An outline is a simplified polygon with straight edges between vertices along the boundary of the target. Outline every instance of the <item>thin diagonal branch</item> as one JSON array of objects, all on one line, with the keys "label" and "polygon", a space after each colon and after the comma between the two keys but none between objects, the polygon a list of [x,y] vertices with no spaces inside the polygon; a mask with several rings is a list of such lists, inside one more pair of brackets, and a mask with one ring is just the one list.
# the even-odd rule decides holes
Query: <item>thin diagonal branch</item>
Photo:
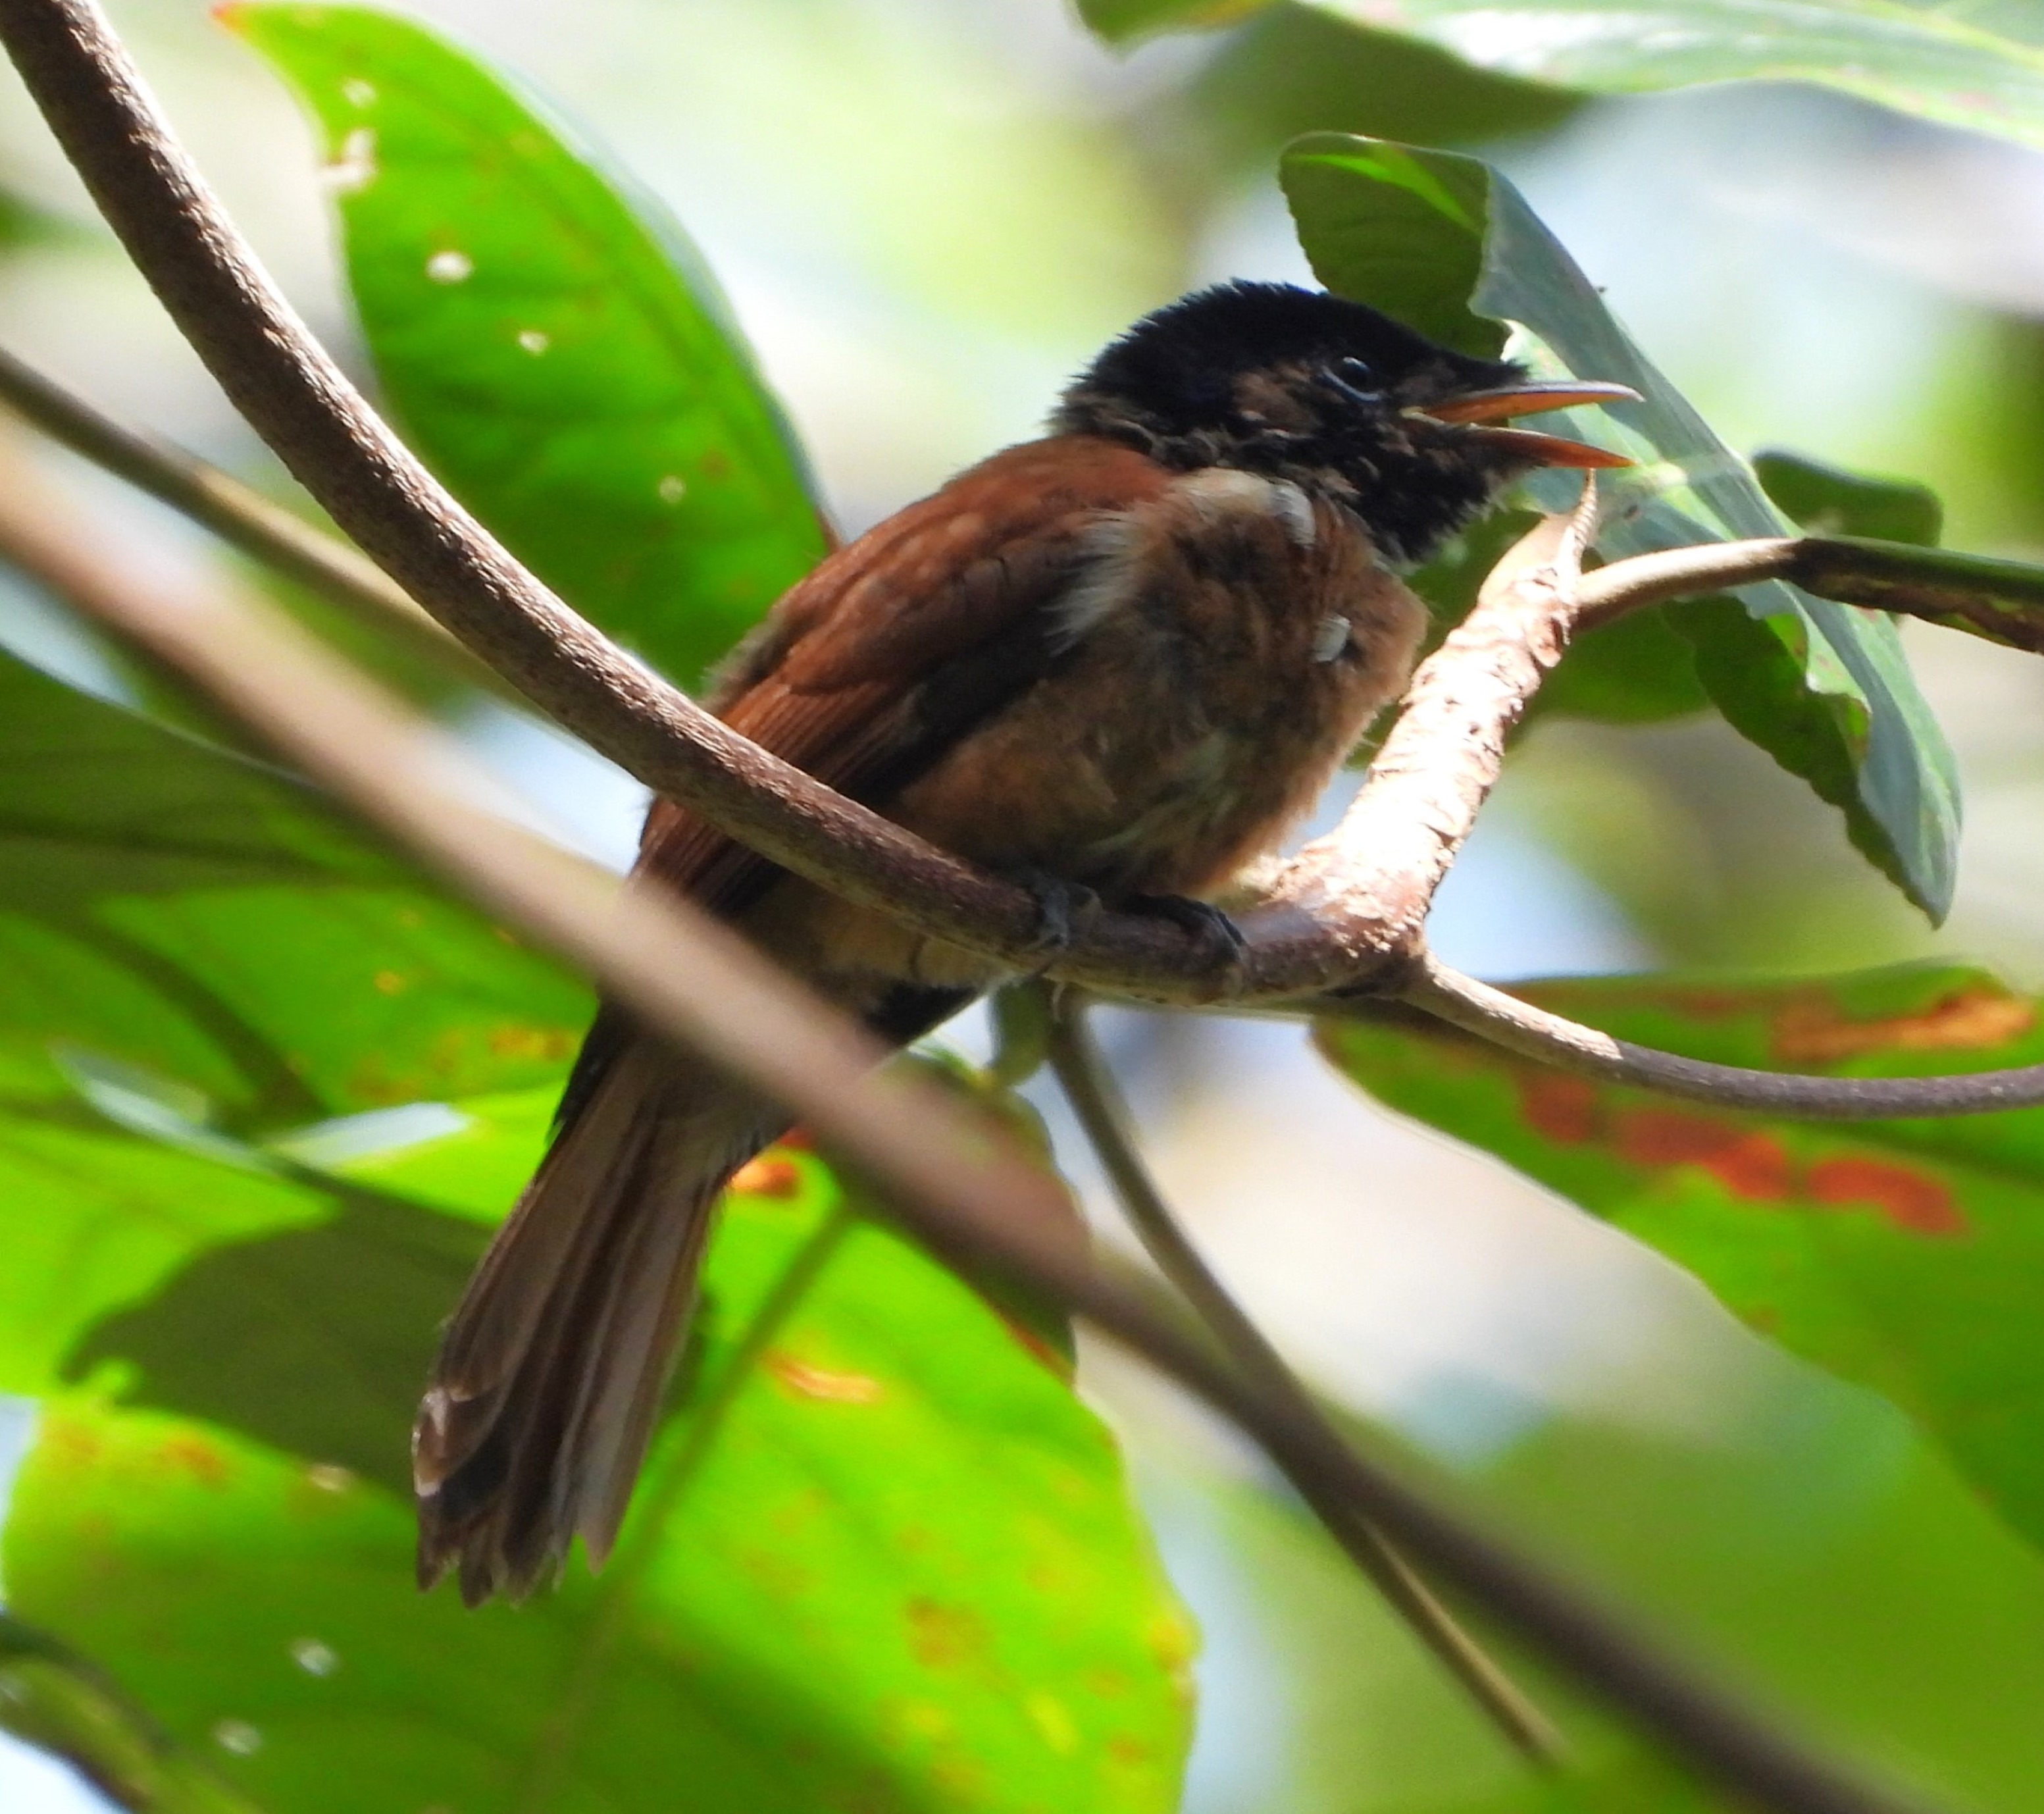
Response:
[{"label": "thin diagonal branch", "polygon": [[2044,1065],[1927,1077],[1846,1078],[1750,1069],[1696,1060],[1631,1043],[1549,1012],[1462,974],[1427,952],[1400,984],[1396,999],[1487,1041],[1546,1065],[1606,1081],[1635,1085],[1690,1100],[1800,1119],[1847,1120],[1970,1115],[2044,1104]]},{"label": "thin diagonal branch", "polygon": [[236,548],[379,631],[390,632],[477,683],[501,688],[501,678],[462,646],[357,549],[313,527],[229,474],[182,448],[139,432],[113,418],[6,349],[0,348],[0,402],[60,444],[202,525]]},{"label": "thin diagonal branch", "polygon": [[273,611],[225,594],[168,598],[91,572],[80,559],[70,602],[183,674],[468,896],[590,972],[644,1021],[778,1100],[838,1149],[891,1186],[897,1214],[936,1253],[968,1274],[994,1274],[1074,1310],[1240,1426],[1263,1448],[1324,1522],[1369,1520],[1441,1581],[1604,1698],[1708,1780],[1775,1814],[1900,1814],[1921,1804],[1862,1783],[1696,1677],[1577,1587],[1566,1585],[1231,1367],[1155,1290],[1097,1263],[1074,1232],[1059,1189],[997,1128],[930,1085],[881,1070],[876,1043],[774,967],[733,931],[686,900],[629,886],[475,807],[476,774],[439,735]]},{"label": "thin diagonal branch", "polygon": [[629,772],[787,868],[926,933],[1016,967],[1135,998],[1197,1005],[1227,995],[1254,1001],[1389,982],[1409,955],[1431,895],[1493,775],[1496,745],[1566,639],[1572,609],[1477,609],[1449,661],[1435,657],[1348,821],[1282,873],[1272,902],[1244,917],[1241,958],[1220,954],[1201,933],[1162,917],[1105,913],[1047,955],[1035,897],[952,857],[737,736],[593,629],[528,573],[431,478],[356,393],[276,291],[163,122],[94,0],[0,0],[0,41],[107,219],[194,348],[248,421],[336,523],[405,592],[521,693]]},{"label": "thin diagonal branch", "polygon": [[[370,409],[278,294],[165,124],[94,0],[0,0],[0,40],[104,215],[195,351],[252,425],[340,526],[402,589],[527,698],[628,771],[785,867],[924,932],[1015,966],[1127,996],[1182,1003],[1295,996],[1338,986],[1355,989],[1396,970],[1468,817],[1489,788],[1496,744],[1561,645],[1564,615],[1480,605],[1450,656],[1434,658],[1350,823],[1287,870],[1270,906],[1244,917],[1243,955],[1221,954],[1201,932],[1162,917],[1104,913],[1047,954],[1036,897],[943,852],[740,737],[604,638],[526,571],[440,487]],[[1370,834],[1439,818],[1445,835],[1383,841]],[[1527,636],[1546,639],[1531,659],[1512,652]]]},{"label": "thin diagonal branch", "polygon": [[[1204,1259],[1161,1193],[1137,1148],[1126,1103],[1084,1019],[1085,1003],[1068,995],[1054,1009],[1048,1048],[1051,1066],[1128,1220],[1158,1269],[1192,1307],[1234,1366],[1270,1399],[1286,1403],[1300,1419],[1325,1420],[1310,1393]],[[1557,1728],[1463,1626],[1383,1534],[1365,1519],[1351,1516],[1328,1524],[1329,1533],[1512,1747],[1538,1766],[1551,1769],[1566,1762],[1566,1748]]]}]

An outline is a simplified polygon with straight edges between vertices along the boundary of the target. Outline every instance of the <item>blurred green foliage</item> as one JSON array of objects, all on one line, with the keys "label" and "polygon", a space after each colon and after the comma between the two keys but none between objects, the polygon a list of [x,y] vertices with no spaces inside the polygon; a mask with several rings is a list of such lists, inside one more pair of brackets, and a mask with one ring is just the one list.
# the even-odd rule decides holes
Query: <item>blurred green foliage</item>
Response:
[{"label": "blurred green foliage", "polygon": [[81,1777],[120,1806],[155,1814],[256,1814],[252,1804],[226,1787],[194,1754],[175,1745],[132,1699],[101,1670],[59,1643],[8,1615],[0,1612],[0,1729],[66,1760]]},{"label": "blurred green foliage", "polygon": [[[1742,79],[1810,80],[1950,125],[2003,134],[2033,147],[2044,145],[2043,22],[2027,7],[2003,7],[1961,17],[1939,7],[1878,0],[1833,0],[1817,9],[1786,0],[1319,0],[1329,13],[1372,29],[1408,31],[1477,64],[1570,88],[1626,93]],[[1164,30],[1227,25],[1257,6],[1256,0],[1078,0],[1082,17],[1111,40]]]},{"label": "blurred green foliage", "polygon": [[1934,490],[1914,481],[1873,478],[1780,450],[1762,450],[1753,456],[1754,475],[1773,502],[1800,527],[1820,535],[1856,536],[1934,547],[1941,537],[1943,507]]},{"label": "blurred green foliage", "polygon": [[[770,1157],[728,1209],[708,1282],[706,1331],[622,1551],[600,1585],[578,1574],[538,1612],[467,1613],[450,1593],[422,1600],[412,1585],[406,1432],[438,1321],[537,1155],[586,999],[578,990],[365,840],[297,782],[71,689],[1,659],[0,766],[19,860],[5,864],[14,956],[0,1001],[0,1203],[10,1257],[0,1310],[0,1385],[46,1400],[3,1539],[10,1605],[110,1665],[182,1743],[211,1748],[233,1783],[271,1805],[351,1810],[408,1794],[480,1809],[525,1804],[521,1737],[591,1697],[548,1756],[551,1796],[609,1793],[617,1807],[664,1806],[682,1780],[704,1806],[797,1808],[868,1793],[910,1801],[940,1790],[961,1806],[1162,1810],[1173,1804],[1185,1739],[1190,1633],[1159,1578],[1103,1428],[1074,1399],[1057,1355],[895,1236],[849,1216],[820,1161]],[[425,1097],[457,1105],[302,1128],[286,1124]]]},{"label": "blurred green foliage", "polygon": [[1454,147],[1543,132],[1560,125],[1583,104],[1581,95],[1478,69],[1439,48],[1387,32],[1359,29],[1304,5],[1283,3],[1269,6],[1227,38],[1184,90],[1181,104],[1193,121],[1224,146],[1233,162],[1266,165],[1289,140],[1308,132],[1329,130]]}]

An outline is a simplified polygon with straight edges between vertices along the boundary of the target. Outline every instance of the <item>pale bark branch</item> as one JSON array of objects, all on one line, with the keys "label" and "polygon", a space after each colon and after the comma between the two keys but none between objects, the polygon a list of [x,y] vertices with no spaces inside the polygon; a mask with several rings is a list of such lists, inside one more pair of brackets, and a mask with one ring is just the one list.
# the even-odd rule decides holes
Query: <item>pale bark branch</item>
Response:
[{"label": "pale bark branch", "polygon": [[1309,845],[1270,882],[1268,899],[1298,913],[1313,932],[1312,947],[1297,952],[1293,974],[1321,966],[1308,986],[1318,990],[1343,986],[1340,970],[1388,960],[1382,987],[1392,983],[1397,962],[1416,950],[1427,909],[1500,774],[1507,738],[1567,644],[1574,617],[1574,590],[1596,518],[1594,482],[1586,478],[1581,502],[1572,515],[1549,517],[1504,557],[1484,584],[1473,609],[1422,665],[1356,798],[1333,833]]},{"label": "pale bark branch", "polygon": [[[1162,1002],[1255,1001],[1390,985],[1409,957],[1432,894],[1493,778],[1501,739],[1566,640],[1573,612],[1525,595],[1477,612],[1427,667],[1348,820],[1279,874],[1271,900],[1243,917],[1241,957],[1220,955],[1202,933],[1162,917],[1105,913],[1082,927],[1067,946],[1046,952],[1040,906],[1031,892],[962,863],[739,736],[580,619],[524,569],[440,486],[373,413],[278,294],[163,121],[93,0],[0,0],[0,40],[112,226],[187,338],[246,417],[331,517],[408,595],[522,694],[627,771],[790,870],[939,939],[1107,993]],[[1700,563],[1654,595],[1782,573],[1881,592],[1876,602],[1954,620],[1952,596],[1925,597],[1921,564],[1879,546],[1809,541],[1789,544],[1739,544],[1748,567],[1728,578],[1712,551],[1681,551]],[[1592,578],[1604,609],[1642,601],[1619,566]]]},{"label": "pale bark branch", "polygon": [[[1413,876],[1374,856],[1365,832],[1408,817],[1461,822],[1489,785],[1481,770],[1524,701],[1510,687],[1536,684],[1541,663],[1501,660],[1517,628],[1477,613],[1457,649],[1489,672],[1470,690],[1481,722],[1438,709],[1392,740],[1393,764],[1350,824],[1286,870],[1274,902],[1244,917],[1243,955],[1221,954],[1202,932],[1162,917],[1105,913],[1081,928],[1067,947],[1047,952],[1036,897],[949,855],[740,737],[602,636],[528,574],[432,478],[369,408],[279,294],[166,125],[93,0],[0,0],[0,40],[104,214],[182,331],[245,417],[337,525],[413,599],[524,696],[626,771],[790,870],[917,928],[1009,964],[1127,997],[1185,1004],[1295,996],[1332,986],[1359,987],[1395,971],[1455,838],[1437,839]],[[1451,665],[1436,657],[1414,703],[1456,696]]]}]

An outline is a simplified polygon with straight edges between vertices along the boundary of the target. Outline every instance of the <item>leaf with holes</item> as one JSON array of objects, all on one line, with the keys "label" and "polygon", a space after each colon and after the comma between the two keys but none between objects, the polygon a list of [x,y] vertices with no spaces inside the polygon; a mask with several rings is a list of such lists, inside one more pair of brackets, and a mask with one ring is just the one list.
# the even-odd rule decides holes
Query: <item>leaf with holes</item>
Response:
[{"label": "leaf with holes", "polygon": [[[1808,1124],[1770,1120],[1555,1073],[1431,1023],[1374,1025],[1325,1021],[1320,1046],[1346,1073],[1389,1106],[1489,1151],[1687,1266],[1750,1325],[1804,1357],[1885,1393],[1915,1419],[2013,1527],[2044,1538],[2044,1109],[1962,1119]],[[2044,1062],[2044,1032],[2035,1004],[1979,971],[1931,964],[1823,979],[1750,984],[1666,978],[1590,979],[1531,985],[1518,992],[1556,1012],[1635,1042],[1716,1062],[1845,1075],[1911,1075]]]},{"label": "leaf with holes", "polygon": [[384,391],[409,440],[458,497],[574,608],[687,686],[820,556],[827,541],[800,453],[701,259],[662,206],[609,169],[601,154],[524,91],[434,33],[390,14],[348,6],[233,5],[220,14],[289,79],[321,130],[353,295]]},{"label": "leaf with holes", "polygon": [[[1359,137],[1318,133],[1295,142],[1284,157],[1281,179],[1314,271],[1331,290],[1379,307],[1452,346],[1493,355],[1514,323],[1538,340],[1525,349],[1538,365],[1632,386],[1646,398],[1573,423],[1567,432],[1620,448],[1641,463],[1603,484],[1606,504],[1598,546],[1607,558],[1699,543],[1791,532],[1747,470],[1634,346],[1568,254],[1503,175],[1477,159]],[[1939,729],[1912,682],[1892,621],[1772,582],[1656,613],[1694,647],[1694,678],[1733,725],[1842,811],[1855,844],[1934,919],[1948,909],[1953,886],[1958,825],[1957,773]],[[1663,632],[1644,655],[1676,664],[1638,693],[1642,717],[1692,695],[1676,637]],[[1546,509],[1567,508],[1577,478],[1550,473],[1528,486]],[[1606,681],[1642,651],[1629,647],[1603,663]]]},{"label": "leaf with holes", "polygon": [[[1399,32],[1437,44],[1478,67],[1513,77],[1602,93],[1650,92],[1742,79],[1815,82],[1919,117],[2044,148],[2044,13],[2024,4],[1959,10],[1923,0],[1312,0],[1321,10],[1375,31]],[[1100,34],[1122,40],[1162,30],[1224,25],[1262,9],[1272,0],[1079,0],[1080,13]]]},{"label": "leaf with holes", "polygon": [[[544,1136],[551,1092],[470,1104],[463,1130],[298,1182],[325,1199],[316,1220],[214,1247],[79,1336],[70,1364],[80,1389],[48,1403],[4,1535],[11,1605],[117,1669],[176,1738],[208,1747],[234,1787],[272,1806],[339,1814],[367,1805],[667,1808],[678,1781],[705,1814],[843,1804],[1155,1812],[1174,1807],[1189,1728],[1187,1628],[1158,1573],[1105,1431],[1072,1395],[1059,1359],[896,1236],[848,1214],[826,1166],[807,1153],[770,1153],[740,1174],[709,1264],[701,1333],[617,1553],[601,1578],[574,1562],[562,1587],[523,1607],[465,1611],[451,1592],[417,1593],[404,1436],[433,1334],[421,1300],[453,1291],[483,1232],[528,1170]],[[350,1144],[346,1124],[286,1143],[302,1163]]]}]

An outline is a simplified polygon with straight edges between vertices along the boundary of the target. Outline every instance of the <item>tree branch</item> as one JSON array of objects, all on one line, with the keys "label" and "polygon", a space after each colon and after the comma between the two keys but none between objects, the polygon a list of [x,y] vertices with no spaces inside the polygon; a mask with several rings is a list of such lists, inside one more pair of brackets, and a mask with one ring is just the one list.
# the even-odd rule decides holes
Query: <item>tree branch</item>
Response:
[{"label": "tree branch", "polygon": [[1566,1019],[1462,974],[1426,952],[1397,988],[1396,999],[1489,1042],[1546,1065],[1606,1081],[1634,1085],[1698,1101],[1800,1119],[1847,1120],[1969,1115],[2044,1104],[2044,1065],[1919,1078],[1843,1078],[1719,1065],[1642,1047]]},{"label": "tree branch", "polygon": [[1837,601],[1906,614],[2031,653],[2044,653],[2044,567],[1932,548],[1857,539],[1810,536],[1713,544],[1631,557],[1585,575],[1578,590],[1579,626],[1591,628],[1642,606],[1778,579]]},{"label": "tree branch", "polygon": [[[1049,1063],[1132,1227],[1160,1271],[1193,1309],[1235,1368],[1270,1400],[1287,1403],[1295,1417],[1320,1423],[1332,1440],[1341,1440],[1298,1378],[1205,1262],[1157,1186],[1136,1146],[1126,1104],[1084,1020],[1085,1002],[1067,994],[1053,1009],[1048,1045]],[[1554,1724],[1455,1618],[1397,1550],[1366,1520],[1350,1515],[1327,1524],[1330,1534],[1397,1614],[1513,1747],[1539,1768],[1556,1769],[1566,1761],[1566,1746]]]},{"label": "tree branch", "polygon": [[[1930,1079],[1844,1080],[1718,1068],[1607,1040],[1433,965],[1396,982],[1431,900],[1497,774],[1504,737],[1578,621],[1598,621],[1652,602],[1779,577],[1858,602],[1882,601],[2044,651],[2044,574],[2012,563],[1935,555],[1983,578],[1977,587],[1935,590],[1926,574],[1934,552],[1817,537],[1722,544],[1636,557],[1577,578],[1595,502],[1589,489],[1575,519],[1552,519],[1500,565],[1471,613],[1428,661],[1343,824],[1278,874],[1266,907],[1245,919],[1251,947],[1236,999],[1243,1003],[1342,988],[1380,987],[1532,1058],[1708,1101],[1838,1118],[1980,1113],[2044,1099],[2038,1074],[2023,1070]],[[804,874],[893,912],[909,899],[912,924],[1024,965],[1042,963],[1034,898],[949,857],[740,738],[617,649],[517,567],[403,449],[290,314],[154,114],[125,57],[86,0],[0,0],[0,40],[41,51],[52,118],[86,137],[124,121],[123,156],[89,159],[129,213],[155,198],[190,229],[190,244],[151,218],[132,248],[138,259],[167,244],[159,292],[259,429],[272,417],[313,468],[306,485],[340,521],[347,502],[412,555],[411,532],[425,530],[430,573],[459,597],[446,617],[490,666],[502,651],[485,627],[496,600],[524,632],[512,644],[625,739],[563,719],[619,760],[644,745],[666,758],[634,770],[657,787],[678,754],[684,785],[665,787]],[[418,609],[375,568],[212,468],[136,436],[2,353],[0,395],[58,438],[328,595],[401,621]],[[1049,970],[1120,993],[1193,1002],[1212,999],[1224,986],[1201,941],[1166,922],[1109,915]],[[759,832],[758,819],[785,807],[825,859],[814,863]],[[710,769],[747,810],[724,821],[697,785]],[[330,488],[318,462],[338,447],[347,454]],[[525,690],[558,711],[546,683]],[[217,304],[230,330],[204,317]]]},{"label": "tree branch", "polygon": [[[1431,662],[1345,824],[1281,873],[1270,903],[1244,917],[1242,957],[1219,958],[1201,932],[1159,917],[1103,913],[1060,951],[1044,951],[1041,913],[1032,894],[951,857],[739,736],[595,631],[524,571],[438,485],[367,405],[279,296],[170,133],[93,0],[0,0],[0,40],[114,230],[199,355],[256,429],[347,534],[433,617],[527,698],[627,771],[786,867],[925,932],[1010,964],[1124,996],[1182,1004],[1275,999],[1390,981],[1410,952],[1431,896],[1495,774],[1496,746],[1567,633],[1567,607],[1479,612]],[[1924,608],[1922,550],[1911,552],[1904,586],[1892,549],[1810,541],[1807,580],[1824,584],[1823,559],[1851,569],[1834,582],[1877,588],[1889,608]]]},{"label": "tree branch", "polygon": [[1297,913],[1314,936],[1302,942],[1285,974],[1313,975],[1312,990],[1340,988],[1340,970],[1402,959],[1416,947],[1427,911],[1500,772],[1506,739],[1545,677],[1565,651],[1575,617],[1575,589],[1596,520],[1594,479],[1586,477],[1581,502],[1573,515],[1549,517],[1505,555],[1481,587],[1476,605],[1417,671],[1402,709],[1374,760],[1363,787],[1334,832],[1308,846],[1273,880],[1267,898]]},{"label": "tree branch", "polygon": [[[275,289],[160,117],[136,71],[93,0],[3,0],[0,41],[110,224],[196,352],[246,419],[346,534],[443,626],[540,708],[637,778],[788,867],[916,927],[1028,969],[1042,963],[1040,909],[1031,893],[962,863],[739,736],[578,617],[513,559],[432,477],[368,406]],[[1063,956],[1060,967],[1085,979],[1194,998],[1220,992],[1224,971],[1198,932],[1155,917],[1101,915]]]},{"label": "tree branch", "polygon": [[311,525],[221,469],[180,448],[136,432],[110,417],[10,352],[0,348],[0,400],[48,437],[208,528],[232,545],[378,630],[394,634],[467,679],[498,690],[505,686],[500,677],[459,644],[358,550]]},{"label": "tree branch", "polygon": [[774,1097],[848,1158],[889,1183],[904,1224],[948,1262],[969,1273],[997,1274],[1072,1309],[1245,1429],[1330,1528],[1366,1519],[1447,1585],[1619,1708],[1707,1778],[1777,1814],[1900,1814],[1918,1804],[1862,1784],[1693,1675],[1575,1587],[1565,1585],[1227,1364],[1155,1292],[1096,1262],[1074,1231],[1061,1191],[1001,1131],[929,1084],[875,1066],[884,1055],[865,1032],[836,1015],[724,924],[683,898],[629,886],[475,807],[476,774],[444,740],[271,609],[217,592],[168,599],[94,567],[89,549],[69,563],[71,603],[190,679],[469,897],[586,970],[644,1021]]}]

